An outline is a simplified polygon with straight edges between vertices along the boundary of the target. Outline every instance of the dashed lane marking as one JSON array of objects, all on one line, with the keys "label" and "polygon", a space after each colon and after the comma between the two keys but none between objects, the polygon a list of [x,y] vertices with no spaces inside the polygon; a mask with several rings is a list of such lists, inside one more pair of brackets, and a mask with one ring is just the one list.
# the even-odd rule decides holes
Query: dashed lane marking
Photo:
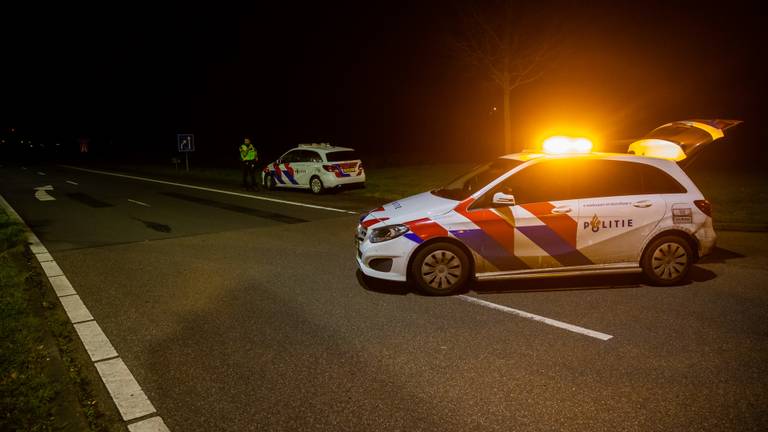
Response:
[{"label": "dashed lane marking", "polygon": [[139,421],[135,423],[128,425],[129,432],[169,432],[169,430],[160,417],[152,417],[147,419]]},{"label": "dashed lane marking", "polygon": [[149,204],[135,200],[131,199],[127,199],[127,201],[128,201],[135,204],[147,207],[151,207]]},{"label": "dashed lane marking", "polygon": [[73,324],[93,362],[97,362],[103,360],[118,357],[118,354],[96,321],[81,322],[83,323]]},{"label": "dashed lane marking", "polygon": [[80,184],[78,183],[73,181],[67,180],[66,179],[66,183],[68,183],[72,185],[78,186]]},{"label": "dashed lane marking", "polygon": [[563,322],[531,313],[490,302],[465,295],[459,295],[458,298],[465,301],[476,304],[510,314],[539,322],[566,330],[606,341],[614,336],[603,333]]}]

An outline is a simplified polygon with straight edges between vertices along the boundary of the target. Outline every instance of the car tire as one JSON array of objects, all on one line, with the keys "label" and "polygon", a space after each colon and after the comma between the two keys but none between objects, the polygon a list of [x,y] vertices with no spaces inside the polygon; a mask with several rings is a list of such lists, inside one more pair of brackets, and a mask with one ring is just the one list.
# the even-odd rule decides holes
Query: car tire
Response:
[{"label": "car tire", "polygon": [[317,176],[312,176],[309,182],[310,190],[313,194],[318,195],[323,193],[325,189],[321,179]]},{"label": "car tire", "polygon": [[411,264],[411,279],[421,291],[427,294],[440,296],[455,294],[463,288],[470,276],[470,261],[465,251],[457,245],[447,242],[437,242],[428,245],[417,252]]},{"label": "car tire", "polygon": [[694,255],[690,243],[685,239],[677,235],[665,235],[654,240],[646,246],[640,263],[646,278],[652,285],[663,286],[678,285],[686,279],[694,260]]},{"label": "car tire", "polygon": [[275,189],[275,181],[273,176],[270,172],[270,174],[266,174],[264,177],[264,186],[266,190],[271,190]]}]

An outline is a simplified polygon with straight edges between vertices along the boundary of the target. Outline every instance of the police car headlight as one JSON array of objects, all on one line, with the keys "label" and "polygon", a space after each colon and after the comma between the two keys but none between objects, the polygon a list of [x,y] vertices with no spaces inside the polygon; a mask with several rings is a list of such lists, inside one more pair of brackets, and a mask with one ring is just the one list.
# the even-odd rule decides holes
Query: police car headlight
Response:
[{"label": "police car headlight", "polygon": [[409,231],[408,227],[404,225],[398,224],[396,225],[391,225],[378,228],[372,230],[369,239],[371,243],[377,243],[386,241],[394,239],[401,236]]}]

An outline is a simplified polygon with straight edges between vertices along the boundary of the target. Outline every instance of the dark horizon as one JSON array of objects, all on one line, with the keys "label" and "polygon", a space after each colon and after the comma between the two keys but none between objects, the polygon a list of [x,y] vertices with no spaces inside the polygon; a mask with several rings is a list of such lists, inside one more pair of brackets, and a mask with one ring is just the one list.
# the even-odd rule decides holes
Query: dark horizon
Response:
[{"label": "dark horizon", "polygon": [[[416,6],[367,5],[366,9],[343,3],[293,7],[257,5],[208,8],[190,5],[116,10],[92,7],[55,6],[45,12],[26,10],[5,12],[2,128],[17,127],[37,140],[72,145],[77,136],[88,136],[104,156],[138,155],[152,159],[174,154],[176,133],[196,133],[198,158],[229,160],[243,135],[251,136],[264,155],[278,154],[300,142],[326,142],[356,148],[369,157],[456,161],[467,159],[467,148],[475,159],[499,155],[503,138],[500,114],[501,94],[484,76],[450,51],[463,8],[424,1]],[[746,121],[737,134],[741,151],[758,152],[762,161],[766,153],[760,143],[767,135],[759,126],[764,113],[761,6],[747,3],[712,9],[662,3],[612,7],[570,1],[521,7],[516,19],[528,40],[554,40],[558,48],[540,79],[513,92],[512,116],[515,142],[530,144],[546,131],[582,132],[608,140],[637,136],[664,122],[687,118],[738,118]],[[499,4],[485,2],[477,10],[491,14]]]}]

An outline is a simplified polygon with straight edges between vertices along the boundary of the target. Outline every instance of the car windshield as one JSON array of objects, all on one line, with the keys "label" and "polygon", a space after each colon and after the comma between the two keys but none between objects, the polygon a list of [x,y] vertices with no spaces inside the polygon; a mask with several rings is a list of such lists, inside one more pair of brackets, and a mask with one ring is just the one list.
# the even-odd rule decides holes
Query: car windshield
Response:
[{"label": "car windshield", "polygon": [[441,188],[430,191],[434,195],[445,198],[460,201],[465,199],[475,192],[481,189],[503,174],[523,163],[523,161],[501,158],[475,168],[450,182]]},{"label": "car windshield", "polygon": [[358,160],[359,158],[356,152],[352,150],[342,150],[340,151],[333,151],[326,153],[326,157],[328,162],[334,162],[349,161]]}]

